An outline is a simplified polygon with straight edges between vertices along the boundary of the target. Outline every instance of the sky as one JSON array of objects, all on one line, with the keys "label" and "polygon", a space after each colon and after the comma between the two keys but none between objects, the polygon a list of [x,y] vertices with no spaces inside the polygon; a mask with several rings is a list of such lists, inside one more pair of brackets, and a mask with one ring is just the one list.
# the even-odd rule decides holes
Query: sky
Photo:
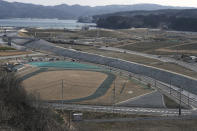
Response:
[{"label": "sky", "polygon": [[14,1],[18,2],[29,3],[45,5],[52,5],[65,4],[72,5],[76,4],[83,5],[95,6],[108,5],[114,4],[129,5],[134,4],[147,3],[151,3],[165,5],[175,6],[192,7],[197,7],[197,0],[6,0],[4,1],[14,2]]}]

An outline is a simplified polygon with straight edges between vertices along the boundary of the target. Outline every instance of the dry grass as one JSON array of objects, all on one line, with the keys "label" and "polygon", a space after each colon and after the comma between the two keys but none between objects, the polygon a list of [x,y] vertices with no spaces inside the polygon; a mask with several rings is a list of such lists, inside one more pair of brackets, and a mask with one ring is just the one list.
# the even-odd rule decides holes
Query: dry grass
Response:
[{"label": "dry grass", "polygon": [[40,69],[37,67],[30,66],[29,64],[25,64],[23,69],[18,71],[17,70],[17,75],[19,78],[31,73],[36,71]]},{"label": "dry grass", "polygon": [[150,66],[151,66],[167,70],[178,73],[182,74],[195,78],[197,78],[197,73],[191,70],[181,66],[177,65],[178,64],[168,63],[162,62],[158,60],[153,59],[140,56],[130,54],[115,52],[109,51],[105,51],[92,49],[87,51],[88,52],[89,52],[98,54],[111,57],[118,58],[129,61],[138,63],[143,64]]},{"label": "dry grass", "polygon": [[95,49],[92,49],[87,51],[87,52],[93,53],[106,56],[117,58],[123,59],[129,61],[135,62],[143,64],[148,64],[160,62],[161,61],[153,59],[140,56],[136,55],[135,55],[124,53],[109,51],[105,51],[96,49],[95,51]]},{"label": "dry grass", "polygon": [[197,54],[197,50],[183,50],[169,49],[162,48],[160,49],[155,50],[158,52],[172,53],[177,54],[175,53],[182,54],[195,54],[193,55]]},{"label": "dry grass", "polygon": [[[107,77],[107,75],[103,73],[97,72],[88,71],[72,70],[66,70],[62,71],[50,71],[41,73],[30,78],[24,81],[23,84],[27,92],[31,93],[40,94],[41,99],[46,100],[61,100],[62,98],[62,81],[60,80],[64,79],[63,98],[65,100],[70,100],[72,99],[85,97],[90,95],[94,93],[99,86]],[[130,99],[131,98],[147,93],[151,92],[152,90],[146,88],[146,86],[132,79],[129,79],[118,74],[115,81],[115,84],[112,84],[110,88],[106,93],[105,95],[93,100],[91,100],[80,102],[80,104],[88,104],[109,105]],[[38,69],[36,68],[30,68],[30,70],[27,66],[27,70],[22,71],[19,75],[22,76],[29,73],[34,71]],[[114,95],[114,85],[115,87],[115,101],[113,101]]]},{"label": "dry grass", "polygon": [[[82,103],[86,104],[90,104],[107,105],[112,105],[112,104],[121,102],[137,96],[151,92],[152,92],[152,90],[144,87],[146,86],[144,85],[143,85],[136,81],[132,79],[130,80],[127,78],[119,76],[117,76],[114,83],[112,84],[110,89],[109,89],[105,95],[99,98],[94,100],[85,101]],[[114,98],[114,94],[115,92],[115,100]],[[114,87],[115,87],[115,91],[114,92]]]},{"label": "dry grass", "polygon": [[[76,46],[72,46],[72,48],[78,50],[101,55],[115,58],[119,58],[125,60],[138,63],[163,69],[178,73],[186,75],[192,77],[197,78],[197,73],[192,71],[192,70],[186,68],[176,64],[170,63],[165,63],[158,60],[145,57],[131,54],[117,52],[111,51],[106,51],[95,48],[97,47],[82,46],[78,46],[74,45]],[[59,44],[60,46],[67,47],[67,45]]]},{"label": "dry grass", "polygon": [[80,131],[118,131],[196,131],[197,129],[197,124],[196,126],[197,120],[155,120],[157,121],[151,120],[147,121],[141,120],[140,121],[128,122],[117,122],[93,123],[94,122],[90,123],[84,122],[76,123],[77,126]]},{"label": "dry grass", "polygon": [[97,72],[88,71],[70,70],[65,70],[63,71],[54,71],[44,72],[34,76],[28,79],[23,82],[24,86],[27,91],[27,92],[32,93],[36,92],[36,93],[40,94],[41,99],[46,100],[61,100],[62,98],[62,79],[64,80],[63,97],[64,100],[68,100],[78,98],[89,96],[89,95],[94,93],[99,86],[107,77],[107,75],[103,73]]},{"label": "dry grass", "polygon": [[[193,70],[187,69],[184,67],[180,66],[176,64],[170,63],[165,63],[158,60],[145,57],[131,54],[116,52],[112,51],[108,51],[100,50],[94,47],[82,46],[72,46],[72,48],[78,50],[101,55],[106,56],[117,58],[118,58],[129,61],[134,62],[151,66],[167,70],[178,73],[186,75],[192,77],[197,78],[197,73],[192,71]],[[59,45],[65,47],[67,46],[65,45]]]},{"label": "dry grass", "polygon": [[163,69],[171,71],[182,74],[188,76],[195,78],[197,78],[197,73],[191,70],[185,68],[176,64],[170,63],[155,63],[157,64],[153,65],[152,66]]},{"label": "dry grass", "polygon": [[[113,38],[117,38],[118,40],[119,41],[110,43],[101,42],[105,45],[114,46],[119,46],[123,45],[128,49],[134,50],[147,53],[161,55],[169,55],[177,53],[176,49],[171,49],[171,47],[181,46],[181,47],[186,44],[188,47],[188,43],[190,45],[189,49],[195,49],[193,50],[179,50],[178,53],[181,54],[185,53],[188,54],[197,54],[195,41],[196,41],[196,35],[169,32],[161,31],[151,31],[148,29],[130,29],[126,30],[93,30],[87,31],[65,32],[61,32],[62,38],[69,38],[67,37],[79,39],[88,38],[97,38],[98,32],[100,32],[99,35],[100,33],[99,39],[100,37]],[[158,60],[153,59],[135,55],[122,53],[119,52],[107,51],[100,50],[95,47],[71,45],[72,48],[78,50],[97,54],[121,59],[147,65],[164,69],[178,73],[190,76],[196,78],[197,78],[197,73],[192,72],[192,71],[181,66],[169,63],[164,63]],[[70,45],[62,44],[59,46],[63,46],[67,48],[71,46]],[[58,31],[56,32],[52,31],[50,32],[56,33],[61,33]],[[39,31],[43,33],[43,30]],[[47,29],[46,32],[49,32]],[[138,40],[135,38],[139,38]]]},{"label": "dry grass", "polygon": [[31,52],[17,51],[0,51],[0,56],[8,56],[21,55],[26,55],[31,54]]}]

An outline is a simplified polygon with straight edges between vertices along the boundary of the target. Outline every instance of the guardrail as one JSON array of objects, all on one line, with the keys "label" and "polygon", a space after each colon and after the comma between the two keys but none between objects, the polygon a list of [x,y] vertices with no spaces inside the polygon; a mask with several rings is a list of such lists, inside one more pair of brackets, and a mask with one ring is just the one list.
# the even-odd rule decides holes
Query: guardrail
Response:
[{"label": "guardrail", "polygon": [[157,80],[154,79],[150,77],[144,76],[139,74],[135,74],[130,72],[125,71],[115,68],[106,66],[102,66],[105,68],[113,72],[118,73],[121,75],[135,79],[143,83],[148,85],[149,84],[154,88],[158,90],[164,94],[165,94],[170,97],[171,97],[176,100],[175,101],[179,102],[181,99],[181,103],[189,107],[191,106],[196,107],[197,107],[197,101],[196,99],[191,97],[191,93],[187,91],[188,95],[186,95],[182,92],[187,92],[182,90],[181,89],[180,87],[176,87],[172,85],[166,84]]}]

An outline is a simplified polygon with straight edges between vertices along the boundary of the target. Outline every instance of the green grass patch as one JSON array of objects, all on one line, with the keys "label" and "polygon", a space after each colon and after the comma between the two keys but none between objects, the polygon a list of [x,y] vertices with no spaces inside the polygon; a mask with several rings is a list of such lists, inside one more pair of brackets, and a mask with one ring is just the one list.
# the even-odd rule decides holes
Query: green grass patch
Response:
[{"label": "green grass patch", "polygon": [[2,51],[13,50],[17,50],[11,47],[0,47],[0,51]]},{"label": "green grass patch", "polygon": [[73,62],[63,61],[60,61],[56,62],[34,62],[28,63],[34,66],[41,67],[53,67],[58,68],[73,69],[82,69],[86,70],[87,69],[102,70],[103,69],[97,66],[91,65],[80,63]]}]

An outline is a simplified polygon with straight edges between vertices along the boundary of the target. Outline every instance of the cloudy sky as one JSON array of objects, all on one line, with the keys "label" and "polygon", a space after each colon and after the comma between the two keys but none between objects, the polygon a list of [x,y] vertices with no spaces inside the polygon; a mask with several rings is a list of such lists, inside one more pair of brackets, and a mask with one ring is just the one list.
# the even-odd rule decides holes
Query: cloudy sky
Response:
[{"label": "cloudy sky", "polygon": [[95,6],[102,5],[119,4],[130,4],[147,3],[152,3],[164,5],[181,6],[193,7],[197,7],[197,0],[5,0],[11,2],[18,1],[16,2],[31,3],[45,5],[54,5],[63,4],[63,3],[71,5],[76,4],[84,5]]}]

